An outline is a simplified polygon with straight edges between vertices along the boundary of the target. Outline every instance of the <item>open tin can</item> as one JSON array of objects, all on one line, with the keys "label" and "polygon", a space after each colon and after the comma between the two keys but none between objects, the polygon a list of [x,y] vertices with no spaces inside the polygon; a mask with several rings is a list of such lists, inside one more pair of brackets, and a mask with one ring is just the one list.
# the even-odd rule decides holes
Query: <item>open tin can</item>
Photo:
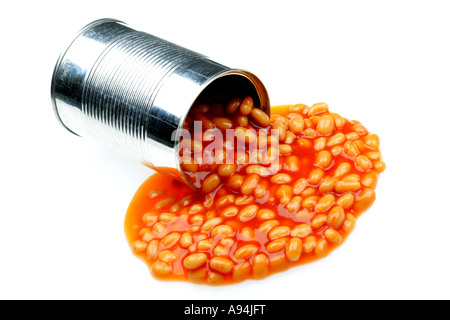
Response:
[{"label": "open tin can", "polygon": [[99,143],[140,162],[151,169],[171,176],[192,186],[180,166],[179,151],[180,136],[175,132],[179,132],[191,107],[196,104],[211,98],[227,100],[239,96],[251,96],[257,105],[270,115],[270,104],[268,94],[262,82],[253,74],[244,70],[229,68],[211,60],[200,54],[149,34],[132,29],[120,21],[111,19],[102,19],[91,23],[79,31],[70,44],[61,54],[54,70],[51,87],[51,96],[56,116],[64,127],[76,135],[90,137]]}]

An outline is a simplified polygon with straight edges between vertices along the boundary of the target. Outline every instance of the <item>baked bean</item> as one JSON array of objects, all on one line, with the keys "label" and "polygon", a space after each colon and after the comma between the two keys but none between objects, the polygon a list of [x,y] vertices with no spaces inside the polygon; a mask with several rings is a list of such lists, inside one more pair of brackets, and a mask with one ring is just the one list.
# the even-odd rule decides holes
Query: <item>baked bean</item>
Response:
[{"label": "baked bean", "polygon": [[147,247],[147,259],[149,259],[151,261],[155,260],[157,256],[157,254],[159,247],[159,241],[155,239],[155,240],[150,241]]},{"label": "baked bean", "polygon": [[328,112],[328,105],[325,103],[316,103],[310,107],[307,114],[309,118],[310,117],[319,114],[323,113]]},{"label": "baked bean", "polygon": [[210,285],[218,285],[223,282],[224,278],[225,280],[225,275],[218,273],[210,271],[207,275],[207,283]]},{"label": "baked bean", "polygon": [[222,210],[220,215],[224,218],[230,218],[236,216],[238,214],[239,210],[236,206],[231,206]]},{"label": "baked bean", "polygon": [[226,184],[229,188],[236,190],[240,188],[244,180],[244,176],[239,174],[235,174],[229,178]]},{"label": "baked bean", "polygon": [[277,226],[270,230],[269,234],[268,232],[268,237],[270,240],[274,240],[279,238],[288,236],[289,235],[291,230],[290,229],[288,226]]},{"label": "baked bean", "polygon": [[335,244],[340,244],[343,240],[342,235],[336,230],[332,228],[330,228],[324,231],[324,235],[327,241],[328,241]]},{"label": "baked bean", "polygon": [[150,227],[151,226],[158,220],[158,216],[152,213],[147,213],[142,217],[142,221],[145,225]]},{"label": "baked bean", "polygon": [[211,237],[215,238],[216,237],[225,237],[232,236],[234,235],[234,231],[232,227],[228,225],[222,225],[219,225],[213,228],[211,232]]},{"label": "baked bean", "polygon": [[207,232],[209,232],[213,228],[218,225],[222,223],[223,222],[223,218],[219,217],[216,217],[209,219],[202,225],[201,230]]},{"label": "baked bean", "polygon": [[291,200],[293,194],[292,187],[291,187],[288,185],[281,185],[277,190],[275,195],[277,199],[279,199],[280,204],[285,205]]},{"label": "baked bean", "polygon": [[176,199],[175,197],[169,197],[167,198],[162,200],[155,204],[154,207],[157,210],[166,208],[170,206],[174,203],[175,203]]},{"label": "baked bean", "polygon": [[167,248],[169,248],[175,245],[179,240],[181,236],[178,232],[173,232],[171,233],[170,233],[163,238],[161,239],[160,244]]},{"label": "baked bean", "polygon": [[156,261],[156,262],[152,264],[151,268],[152,274],[153,274],[157,277],[163,277],[169,275],[172,271],[172,267],[167,263],[163,261]]},{"label": "baked bean", "polygon": [[325,169],[330,166],[330,165],[332,161],[332,156],[330,152],[325,150],[324,150],[317,153],[314,163],[314,165],[318,166],[324,169]]},{"label": "baked bean", "polygon": [[352,129],[356,132],[361,136],[364,136],[368,134],[368,132],[366,128],[364,126],[359,123],[354,125],[353,124]]},{"label": "baked bean", "polygon": [[254,102],[253,104],[253,100],[250,96],[246,96],[242,101],[240,105],[240,113],[243,115],[248,115],[252,113]]},{"label": "baked bean", "polygon": [[331,147],[342,144],[345,142],[346,138],[344,134],[342,133],[336,133],[335,135],[331,136],[328,140],[326,144],[327,147]]},{"label": "baked bean", "polygon": [[203,205],[199,204],[193,204],[189,209],[189,215],[193,215],[201,213],[205,211],[205,207]]},{"label": "baked bean", "polygon": [[249,205],[245,207],[239,212],[238,217],[241,222],[246,222],[251,220],[256,217],[257,213],[258,213],[259,207],[256,205]]},{"label": "baked bean", "polygon": [[230,115],[233,114],[239,109],[240,105],[242,99],[238,98],[234,98],[236,99],[233,99],[227,104],[225,109],[226,113]]},{"label": "baked bean", "polygon": [[154,238],[153,236],[153,232],[149,229],[147,228],[143,228],[145,229],[141,229],[141,232],[140,230],[139,235],[141,235],[141,239],[145,242],[148,242]]},{"label": "baked bean", "polygon": [[337,229],[341,227],[345,219],[345,214],[344,210],[341,206],[337,205],[332,208],[328,214],[326,223],[329,227]]},{"label": "baked bean", "polygon": [[312,128],[308,128],[304,130],[304,133],[303,131],[305,137],[308,138],[312,139],[316,137],[317,135],[317,131]]},{"label": "baked bean", "polygon": [[167,232],[167,227],[166,225],[159,222],[156,222],[153,226],[153,230],[155,234],[156,237],[163,237]]},{"label": "baked bean", "polygon": [[291,213],[295,212],[301,208],[302,201],[303,199],[299,196],[293,196],[290,201],[286,204],[286,209]]},{"label": "baked bean", "polygon": [[253,174],[257,174],[258,176],[265,177],[269,176],[271,173],[269,169],[269,168],[259,165],[249,165],[246,169],[246,173],[249,175]]},{"label": "baked bean", "polygon": [[351,214],[346,214],[346,217],[344,222],[342,226],[342,230],[347,233],[351,233],[355,227],[356,221],[355,217]]},{"label": "baked bean", "polygon": [[222,257],[212,257],[209,263],[210,268],[223,274],[227,274],[231,272],[233,269],[234,265],[232,261],[226,258]]},{"label": "baked bean", "polygon": [[191,271],[188,272],[188,277],[191,282],[196,283],[202,283],[205,281],[207,274],[206,276],[206,271],[204,268],[200,268],[202,269],[199,269]]},{"label": "baked bean", "polygon": [[298,156],[293,155],[291,156],[286,157],[286,160],[283,166],[284,169],[291,172],[298,172],[300,169],[300,161]]},{"label": "baked bean", "polygon": [[216,117],[212,119],[213,122],[216,127],[224,130],[233,128],[233,122],[229,119],[225,117]]},{"label": "baked bean", "polygon": [[235,204],[239,206],[248,205],[254,203],[255,199],[253,196],[249,195],[244,195],[237,197],[235,201]]},{"label": "baked bean", "polygon": [[366,156],[360,155],[356,157],[355,161],[357,168],[363,171],[366,171],[372,168],[372,163]]},{"label": "baked bean", "polygon": [[220,177],[216,174],[210,174],[209,176],[204,179],[202,186],[202,190],[205,194],[209,193],[217,188],[221,183],[222,182]]},{"label": "baked bean", "polygon": [[347,155],[351,157],[355,157],[361,153],[353,141],[346,141],[344,144],[344,150]]},{"label": "baked bean", "polygon": [[177,257],[172,251],[168,250],[162,250],[158,255],[158,259],[165,262],[170,263],[176,261]]},{"label": "baked bean", "polygon": [[277,220],[268,220],[259,225],[258,229],[261,233],[266,234],[271,230],[280,224],[281,223]]},{"label": "baked bean", "polygon": [[329,246],[326,240],[324,239],[319,239],[314,250],[315,254],[317,258],[323,258],[328,255],[329,251]]},{"label": "baked bean", "polygon": [[374,190],[369,188],[364,188],[358,196],[356,197],[354,205],[355,210],[359,211],[360,212],[366,211],[374,202],[376,198],[376,195]]},{"label": "baked bean", "polygon": [[252,267],[250,263],[247,261],[243,261],[245,262],[235,265],[232,274],[233,281],[234,280],[238,282],[248,279],[251,275],[252,271]]},{"label": "baked bean", "polygon": [[254,257],[253,264],[253,275],[256,279],[260,279],[265,278],[268,274],[269,259],[268,258],[265,254],[261,253],[262,254],[258,254]]},{"label": "baked bean", "polygon": [[271,182],[277,184],[285,184],[291,182],[292,179],[290,175],[282,173],[278,174],[277,174],[271,177]]},{"label": "baked bean", "polygon": [[337,179],[333,177],[325,177],[322,181],[319,186],[319,192],[323,194],[326,193],[330,192],[334,190]]},{"label": "baked bean", "polygon": [[304,238],[308,236],[313,232],[310,226],[311,225],[309,225],[305,223],[301,223],[303,224],[299,224],[293,228],[290,235],[293,237]]},{"label": "baked bean", "polygon": [[346,193],[338,198],[336,202],[336,204],[340,206],[344,209],[346,210],[351,208],[352,207],[354,203],[355,197],[353,193]]},{"label": "baked bean", "polygon": [[291,131],[290,130],[286,132],[286,138],[284,142],[286,144],[292,144],[296,139],[296,138],[295,134]]},{"label": "baked bean", "polygon": [[325,149],[326,145],[326,139],[325,137],[321,137],[317,139],[316,139],[313,147],[315,151],[320,151],[324,149]]},{"label": "baked bean", "polygon": [[203,114],[209,112],[211,108],[210,105],[206,104],[201,104],[197,106],[190,109],[189,114],[192,116],[198,114]]},{"label": "baked bean", "polygon": [[327,136],[333,133],[334,129],[334,119],[329,115],[323,115],[320,119],[317,124],[316,131],[325,136]]},{"label": "baked bean", "polygon": [[261,208],[263,209],[259,209],[257,213],[257,218],[263,220],[268,220],[273,219],[276,217],[276,213],[272,210],[265,208]]},{"label": "baked bean", "polygon": [[278,131],[278,137],[280,142],[286,141],[285,140],[287,136],[286,130],[283,124],[282,123],[277,121],[272,126],[272,130],[274,130]]},{"label": "baked bean", "polygon": [[310,253],[314,251],[317,245],[317,240],[315,236],[313,235],[306,237],[303,242],[303,252],[306,253]]},{"label": "baked bean", "polygon": [[179,241],[180,241],[180,246],[184,248],[186,248],[193,244],[193,238],[191,234],[187,232],[186,232],[182,234]]},{"label": "baked bean", "polygon": [[231,204],[234,204],[235,200],[235,196],[231,194],[227,194],[222,196],[217,199],[216,204],[218,207],[222,207],[227,206]]},{"label": "baked bean", "polygon": [[253,241],[255,238],[254,232],[252,228],[248,227],[244,227],[239,231],[238,240],[247,241]]},{"label": "baked bean", "polygon": [[302,252],[303,247],[303,243],[301,239],[297,238],[292,238],[287,242],[286,247],[286,256],[289,260],[294,262],[299,260]]},{"label": "baked bean", "polygon": [[359,181],[345,181],[341,180],[336,182],[335,189],[337,193],[354,192],[358,191],[361,189],[361,185]]},{"label": "baked bean", "polygon": [[142,240],[136,240],[131,244],[131,248],[133,252],[139,253],[145,251],[147,247],[147,242]]},{"label": "baked bean", "polygon": [[304,129],[305,125],[303,118],[301,116],[297,116],[295,117],[294,117],[290,120],[289,125],[290,130],[296,135],[301,133]]},{"label": "baked bean", "polygon": [[219,166],[217,172],[220,177],[228,177],[234,174],[234,171],[235,173],[237,167],[236,164],[223,164]]},{"label": "baked bean", "polygon": [[363,154],[372,161],[380,161],[382,160],[382,156],[380,152],[374,151],[370,151]]},{"label": "baked bean", "polygon": [[344,162],[342,162],[342,163],[338,165],[334,172],[334,174],[333,176],[337,178],[340,178],[346,175],[351,171],[351,167],[350,163]]},{"label": "baked bean", "polygon": [[303,104],[296,104],[289,107],[288,111],[289,110],[291,112],[302,113],[305,108],[307,108],[307,105]]},{"label": "baked bean", "polygon": [[312,148],[313,144],[310,139],[305,138],[301,138],[296,140],[298,146],[303,149],[308,149]]},{"label": "baked bean", "polygon": [[309,175],[308,180],[309,184],[314,185],[318,185],[322,180],[325,174],[325,173],[322,169],[318,168],[313,168],[315,169],[312,169]]},{"label": "baked bean", "polygon": [[273,240],[267,244],[266,248],[269,253],[274,253],[280,251],[284,249],[289,238],[285,237],[281,238],[280,238]]},{"label": "baked bean", "polygon": [[293,148],[290,145],[286,144],[280,144],[279,146],[279,150],[282,155],[287,155],[292,153],[293,152]]},{"label": "baked bean", "polygon": [[353,141],[351,140],[356,140],[360,138],[360,135],[358,133],[354,132],[350,132],[345,135],[345,139],[348,140]]},{"label": "baked bean", "polygon": [[251,112],[251,116],[252,118],[256,123],[258,125],[265,128],[266,127],[270,125],[270,119],[268,115],[263,111],[262,110],[257,108],[253,108]]},{"label": "baked bean", "polygon": [[314,208],[316,212],[325,212],[329,210],[333,205],[335,202],[335,198],[333,194],[326,194],[319,199]]},{"label": "baked bean", "polygon": [[199,241],[198,240],[197,246],[197,250],[206,251],[211,249],[213,245],[211,240],[209,239],[204,239]]},{"label": "baked bean", "polygon": [[183,264],[186,269],[192,270],[196,269],[200,267],[206,263],[208,256],[204,253],[193,253],[185,258],[183,261]]},{"label": "baked bean", "polygon": [[264,197],[266,195],[268,187],[268,183],[266,181],[262,181],[254,191],[254,195],[256,199],[260,199]]},{"label": "baked bean", "polygon": [[361,184],[366,187],[373,189],[375,189],[376,186],[378,181],[378,175],[375,171],[371,171],[362,176],[361,180]]},{"label": "baked bean", "polygon": [[307,180],[304,178],[300,178],[294,183],[293,188],[293,194],[297,195],[304,191],[308,184]]},{"label": "baked bean", "polygon": [[258,185],[260,181],[260,176],[256,174],[251,174],[245,178],[241,186],[241,194],[245,195],[249,195],[252,194]]},{"label": "baked bean", "polygon": [[341,155],[344,150],[343,146],[339,145],[332,147],[330,151],[333,156],[336,157],[340,155]]},{"label": "baked bean", "polygon": [[327,215],[322,213],[318,213],[320,214],[317,214],[312,218],[310,223],[312,228],[317,230],[318,229],[322,228],[326,224],[327,220]]},{"label": "baked bean", "polygon": [[175,220],[176,216],[174,213],[161,213],[158,218],[158,220],[162,222],[169,223]]},{"label": "baked bean", "polygon": [[302,202],[302,207],[308,209],[310,209],[314,208],[319,198],[318,196],[307,196]]},{"label": "baked bean", "polygon": [[248,244],[241,247],[234,252],[234,257],[237,259],[247,259],[254,255],[258,250],[258,246],[252,244]]},{"label": "baked bean", "polygon": [[312,187],[308,187],[306,188],[299,194],[303,197],[308,197],[316,194],[316,188]]},{"label": "baked bean", "polygon": [[196,114],[193,118],[194,122],[196,121],[200,121],[202,125],[202,128],[203,130],[214,129],[215,126],[213,122],[209,118],[202,114]]},{"label": "baked bean", "polygon": [[240,114],[237,114],[235,118],[235,122],[236,122],[238,126],[245,127],[247,127],[249,123],[248,117],[244,115]]},{"label": "baked bean", "polygon": [[373,164],[376,171],[380,173],[384,171],[386,167],[385,163],[382,161],[375,161]]}]

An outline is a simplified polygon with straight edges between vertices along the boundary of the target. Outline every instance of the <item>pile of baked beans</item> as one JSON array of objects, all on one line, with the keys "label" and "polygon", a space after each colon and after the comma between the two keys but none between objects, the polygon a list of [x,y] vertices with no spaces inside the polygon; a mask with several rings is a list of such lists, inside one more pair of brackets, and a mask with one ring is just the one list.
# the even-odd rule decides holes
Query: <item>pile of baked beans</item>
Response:
[{"label": "pile of baked beans", "polygon": [[[140,196],[136,196],[127,214],[126,231],[133,252],[147,263],[153,275],[158,279],[187,280],[197,283],[213,285],[234,283],[249,279],[261,279],[291,267],[325,257],[345,240],[354,228],[357,217],[374,203],[379,174],[386,169],[379,148],[379,136],[370,133],[360,122],[349,120],[329,111],[327,103],[319,103],[309,106],[302,104],[273,108],[270,116],[255,106],[251,97],[231,99],[225,106],[218,103],[196,105],[186,119],[184,129],[192,133],[196,122],[201,125],[201,133],[180,141],[180,161],[187,178],[200,192],[196,192],[182,184],[159,174],[152,176],[140,190]],[[216,137],[232,136],[226,132],[233,133],[233,138],[220,140]],[[215,141],[215,148],[208,148]]]}]

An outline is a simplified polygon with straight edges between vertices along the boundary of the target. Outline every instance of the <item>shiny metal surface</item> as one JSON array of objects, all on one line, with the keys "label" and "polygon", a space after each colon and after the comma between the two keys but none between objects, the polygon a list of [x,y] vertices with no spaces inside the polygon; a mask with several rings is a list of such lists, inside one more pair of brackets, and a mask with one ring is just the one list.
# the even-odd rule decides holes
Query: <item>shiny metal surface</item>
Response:
[{"label": "shiny metal surface", "polygon": [[172,133],[181,127],[189,110],[196,100],[209,95],[236,96],[240,94],[251,95],[257,103],[269,114],[270,106],[268,95],[264,86],[256,76],[247,71],[229,68],[211,60],[200,54],[146,33],[134,30],[118,20],[102,19],[91,23],[81,30],[60,57],[55,67],[51,87],[51,95],[56,116],[66,129],[80,136],[91,137],[99,143],[128,156],[155,170],[168,174],[189,184],[185,178],[179,164],[178,150],[179,136],[172,138]]}]

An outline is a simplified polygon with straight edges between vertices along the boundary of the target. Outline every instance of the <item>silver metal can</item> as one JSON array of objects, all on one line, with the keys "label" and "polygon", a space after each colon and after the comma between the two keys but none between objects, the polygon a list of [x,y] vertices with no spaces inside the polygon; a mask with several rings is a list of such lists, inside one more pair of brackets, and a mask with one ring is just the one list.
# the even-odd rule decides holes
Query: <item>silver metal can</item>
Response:
[{"label": "silver metal can", "polygon": [[99,143],[140,162],[156,171],[167,174],[192,186],[180,167],[179,154],[179,136],[173,137],[172,133],[181,128],[191,107],[202,99],[214,96],[226,99],[249,94],[263,110],[270,114],[270,104],[267,92],[262,82],[253,74],[244,70],[230,68],[213,61],[202,55],[152,35],[132,29],[122,22],[111,19],[102,19],[91,23],[82,29],[58,59],[53,75],[51,87],[51,96],[56,116],[64,127],[76,135],[90,137]]}]

